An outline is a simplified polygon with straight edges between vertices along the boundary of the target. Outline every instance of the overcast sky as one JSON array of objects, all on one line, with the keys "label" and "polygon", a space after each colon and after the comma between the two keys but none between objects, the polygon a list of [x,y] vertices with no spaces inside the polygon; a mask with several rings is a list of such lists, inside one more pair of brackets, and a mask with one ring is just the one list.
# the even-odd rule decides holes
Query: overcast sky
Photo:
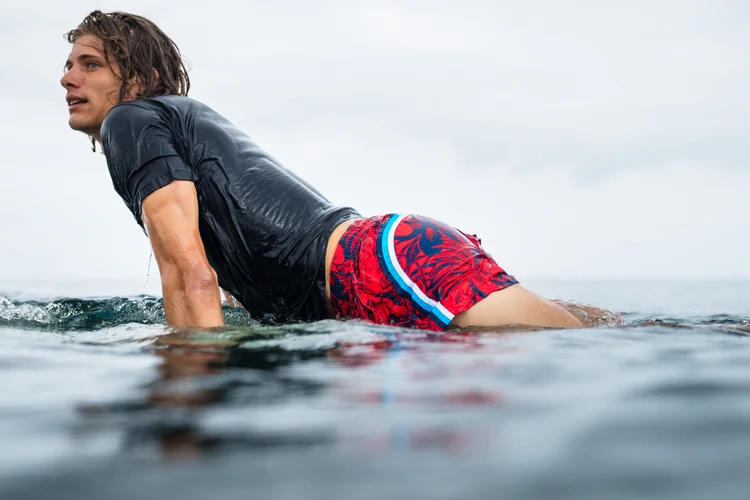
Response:
[{"label": "overcast sky", "polygon": [[412,212],[436,217],[482,237],[486,247],[507,270],[520,278],[750,278],[750,29],[750,3],[743,1],[427,1],[339,1],[159,2],[134,0],[96,3],[73,0],[39,7],[33,2],[5,2],[0,9],[0,47],[5,60],[0,71],[2,178],[0,185],[0,279],[145,279],[150,251],[148,241],[112,188],[103,155],[91,153],[86,137],[67,128],[67,109],[59,82],[70,47],[62,36],[93,9],[125,10],[150,17],[175,40],[191,64],[192,95],[228,117],[280,161],[303,176],[336,203],[353,206],[366,216],[389,212]]}]

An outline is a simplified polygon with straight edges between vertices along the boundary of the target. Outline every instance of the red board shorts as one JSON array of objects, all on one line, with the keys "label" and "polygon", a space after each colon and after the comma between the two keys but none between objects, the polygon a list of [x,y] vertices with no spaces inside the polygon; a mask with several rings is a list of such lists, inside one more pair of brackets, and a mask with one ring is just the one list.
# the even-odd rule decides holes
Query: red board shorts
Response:
[{"label": "red board shorts", "polygon": [[455,315],[465,311],[492,293],[518,283],[514,277],[507,274],[481,246],[480,240],[446,224],[430,218],[412,215],[389,214],[354,221],[347,229],[337,245],[330,270],[330,298],[336,318],[359,319],[373,323],[442,331],[449,325]]}]

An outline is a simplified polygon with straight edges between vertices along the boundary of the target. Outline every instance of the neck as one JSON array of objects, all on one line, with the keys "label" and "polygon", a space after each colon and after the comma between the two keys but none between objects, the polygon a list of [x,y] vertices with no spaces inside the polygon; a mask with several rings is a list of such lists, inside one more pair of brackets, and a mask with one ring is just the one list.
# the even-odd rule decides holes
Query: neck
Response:
[{"label": "neck", "polygon": [[91,142],[93,151],[96,152],[96,146],[98,143],[99,149],[99,151],[103,153],[103,147],[100,132],[95,132],[97,133],[93,133],[87,134]]}]

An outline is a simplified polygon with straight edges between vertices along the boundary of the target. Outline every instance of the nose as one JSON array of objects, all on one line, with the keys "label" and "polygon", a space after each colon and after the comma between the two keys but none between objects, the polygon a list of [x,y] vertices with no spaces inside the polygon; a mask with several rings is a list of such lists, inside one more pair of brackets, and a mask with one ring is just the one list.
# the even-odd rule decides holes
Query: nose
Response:
[{"label": "nose", "polygon": [[60,81],[61,86],[66,89],[73,88],[79,86],[79,79],[75,67],[69,70],[65,71],[65,72]]}]

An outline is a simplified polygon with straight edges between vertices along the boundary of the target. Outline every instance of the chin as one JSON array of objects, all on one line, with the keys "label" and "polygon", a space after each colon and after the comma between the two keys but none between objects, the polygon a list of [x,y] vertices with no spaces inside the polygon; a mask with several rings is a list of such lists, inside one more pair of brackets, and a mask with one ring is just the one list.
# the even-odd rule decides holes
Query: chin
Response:
[{"label": "chin", "polygon": [[76,131],[82,132],[90,136],[96,129],[93,123],[88,120],[84,120],[78,119],[73,115],[69,120],[69,124],[70,128]]}]

